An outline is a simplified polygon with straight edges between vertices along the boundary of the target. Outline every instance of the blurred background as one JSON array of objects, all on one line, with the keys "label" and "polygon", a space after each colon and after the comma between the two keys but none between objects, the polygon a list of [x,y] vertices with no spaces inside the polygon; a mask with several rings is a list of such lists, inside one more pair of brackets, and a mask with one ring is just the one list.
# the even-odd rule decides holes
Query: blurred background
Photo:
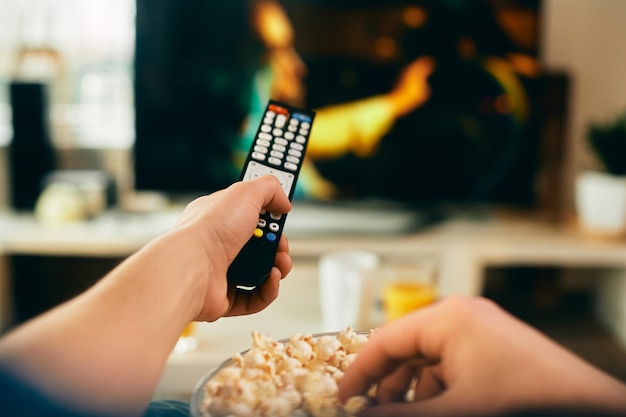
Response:
[{"label": "blurred background", "polygon": [[133,141],[132,90],[132,66],[134,50],[135,3],[129,0],[99,1],[64,1],[27,0],[19,2],[2,1],[1,52],[0,76],[4,87],[0,91],[0,101],[2,105],[2,143],[7,144],[12,138],[10,96],[8,86],[11,81],[26,80],[44,82],[49,88],[51,126],[56,130],[52,136],[54,144],[60,147],[76,146],[101,147],[129,147]]},{"label": "blurred background", "polygon": [[[103,246],[103,253],[80,249],[80,237],[68,251],[50,249],[56,241],[42,225],[99,224],[98,234],[122,219],[150,224],[156,214],[179,210],[188,200],[236,181],[266,101],[272,98],[318,111],[308,159],[298,184],[297,202],[332,208],[385,207],[402,207],[403,213],[474,214],[472,220],[487,221],[492,207],[516,213],[562,232],[578,224],[576,180],[580,172],[604,169],[603,160],[588,141],[591,125],[615,128],[617,164],[623,163],[626,125],[618,117],[626,111],[626,56],[620,42],[626,38],[626,1],[619,0],[213,0],[0,0],[0,209],[10,217],[0,219],[0,250],[7,241],[8,257],[0,256],[1,309],[18,323],[88,287],[127,254],[129,246]],[[591,291],[597,270],[564,270],[538,255],[530,263],[486,268],[482,291],[620,376],[626,378],[626,356],[612,335],[596,325]],[[608,316],[626,318],[623,277],[619,275],[606,290]],[[622,249],[624,230],[601,234],[600,241]],[[554,248],[555,259],[567,259],[567,268],[579,266],[566,245]],[[142,225],[138,242],[161,229],[161,223],[149,231]],[[619,257],[592,267],[624,267]],[[34,221],[18,229],[14,213]],[[293,244],[309,261],[320,253],[298,249],[298,240]],[[515,239],[502,231],[498,237],[504,246]],[[33,236],[31,244],[19,243],[23,232]],[[423,57],[433,60],[432,70],[425,67]],[[367,240],[376,249],[378,236]]]},{"label": "blurred background", "polygon": [[[625,64],[613,40],[620,38],[620,1],[604,0],[597,3],[530,0],[343,2],[288,0],[281,2],[292,32],[279,46],[268,44],[254,24],[254,2],[193,1],[183,6],[166,0],[143,4],[142,0],[88,1],[57,0],[49,1],[25,0],[17,3],[2,0],[0,62],[0,144],[9,145],[13,138],[11,84],[17,89],[15,96],[34,108],[37,93],[15,84],[34,82],[44,87],[46,141],[53,147],[47,164],[52,168],[103,170],[116,188],[118,199],[143,189],[186,198],[219,188],[237,179],[239,167],[232,156],[247,147],[241,129],[255,125],[255,100],[280,94],[261,83],[300,83],[298,93],[283,99],[320,110],[333,105],[356,102],[391,91],[402,69],[418,56],[433,56],[438,65],[427,81],[432,92],[426,104],[392,121],[393,127],[380,135],[374,152],[366,157],[349,152],[315,161],[318,174],[335,186],[333,194],[318,192],[315,184],[300,193],[304,198],[382,198],[420,204],[496,202],[516,207],[545,209],[556,218],[571,215],[573,208],[573,176],[576,171],[594,163],[586,151],[583,136],[590,122],[609,118],[624,108],[624,81],[620,70]],[[0,202],[20,207],[22,201],[11,201],[9,176],[5,176]],[[287,49],[293,48],[301,64],[286,63]],[[276,76],[279,65],[301,65]],[[258,81],[270,71],[275,81]],[[412,185],[406,188],[397,178],[406,178]]]},{"label": "blurred background", "polygon": [[[237,178],[239,166],[234,155],[247,147],[241,130],[255,125],[260,99],[281,94],[262,83],[299,83],[298,92],[281,98],[316,109],[362,100],[391,92],[403,68],[420,56],[433,56],[438,65],[427,81],[432,92],[427,102],[402,117],[391,119],[392,127],[378,136],[374,152],[365,158],[350,151],[315,161],[317,175],[333,184],[333,192],[322,192],[315,182],[300,194],[306,198],[382,198],[417,204],[496,202],[517,207],[544,209],[557,218],[573,214],[573,176],[578,169],[594,165],[583,138],[589,123],[611,117],[624,109],[623,57],[614,42],[621,37],[621,2],[606,0],[596,3],[530,0],[343,2],[288,0],[281,2],[292,33],[279,46],[269,44],[254,22],[254,2],[193,1],[184,6],[164,0],[149,4],[132,0],[99,1],[25,0],[18,3],[3,0],[0,57],[0,143],[6,147],[13,139],[11,84],[33,82],[44,86],[46,135],[53,148],[49,168],[104,170],[122,199],[136,191],[147,190],[185,198],[219,188]],[[9,176],[3,176],[0,199],[4,206],[20,206],[22,201],[11,201]],[[16,100],[36,100],[36,94],[17,87]],[[399,185],[398,177],[410,179],[412,186]],[[296,52],[298,64],[288,57],[290,47]]]}]

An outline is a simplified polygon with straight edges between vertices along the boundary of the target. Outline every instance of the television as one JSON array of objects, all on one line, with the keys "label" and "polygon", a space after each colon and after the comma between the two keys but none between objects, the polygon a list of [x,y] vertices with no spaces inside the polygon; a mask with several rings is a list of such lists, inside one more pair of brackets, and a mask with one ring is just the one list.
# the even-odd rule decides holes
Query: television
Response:
[{"label": "television", "polygon": [[[136,143],[134,149],[135,188],[191,197],[225,187],[238,179],[242,161],[261,116],[259,110],[271,98],[318,111],[310,143],[323,143],[316,131],[325,131],[329,148],[337,147],[342,139],[332,123],[321,127],[324,119],[346,125],[348,116],[321,117],[332,111],[342,111],[342,105],[370,103],[394,90],[407,67],[424,56],[435,62],[426,78],[427,98],[412,110],[386,120],[373,145],[364,153],[362,147],[336,152],[316,152],[320,157],[310,158],[311,175],[301,175],[294,206],[328,207],[332,213],[347,208],[346,219],[360,207],[397,208],[418,224],[441,213],[441,208],[499,205],[528,209],[537,205],[536,181],[541,167],[543,131],[547,122],[546,103],[551,81],[541,69],[540,35],[542,0],[276,0],[291,28],[282,33],[276,20],[265,22],[281,44],[261,37],[256,8],[266,0],[137,0],[135,74]],[[279,53],[290,46],[300,59],[298,94],[281,96],[267,81],[281,64]],[[362,129],[380,116],[364,112],[352,123]],[[376,212],[369,219],[382,219]]]}]

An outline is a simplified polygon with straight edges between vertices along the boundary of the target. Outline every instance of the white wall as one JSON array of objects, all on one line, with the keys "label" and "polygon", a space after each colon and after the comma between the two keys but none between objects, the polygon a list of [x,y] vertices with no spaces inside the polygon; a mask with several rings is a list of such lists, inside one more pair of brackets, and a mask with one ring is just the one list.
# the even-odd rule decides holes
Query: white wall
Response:
[{"label": "white wall", "polygon": [[[544,35],[543,41],[544,61],[550,69],[566,70],[572,78],[569,130],[570,152],[566,171],[564,196],[572,213],[574,205],[573,178],[578,170],[599,165],[589,152],[585,142],[585,132],[589,123],[612,117],[626,109],[626,22],[626,0],[544,0],[545,8]],[[626,343],[626,277],[623,272],[618,271],[610,277],[603,277],[598,289],[597,315],[620,339],[622,343]]]},{"label": "white wall", "polygon": [[564,182],[564,195],[568,209],[573,210],[573,178],[577,170],[597,165],[597,161],[588,154],[584,138],[584,134],[589,123],[611,117],[626,109],[626,7],[626,0],[544,0],[543,59],[549,69],[568,71],[571,77],[572,84],[568,133],[570,146]]}]

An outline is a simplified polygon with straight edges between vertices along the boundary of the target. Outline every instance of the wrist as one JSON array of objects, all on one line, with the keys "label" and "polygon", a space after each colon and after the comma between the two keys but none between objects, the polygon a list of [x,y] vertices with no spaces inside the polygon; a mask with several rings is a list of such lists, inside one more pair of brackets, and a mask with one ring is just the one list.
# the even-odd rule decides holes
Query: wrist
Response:
[{"label": "wrist", "polygon": [[210,263],[198,262],[198,251],[203,250],[204,246],[194,238],[195,234],[185,232],[180,229],[175,229],[151,242],[134,255],[136,259],[132,261],[126,274],[133,280],[144,280],[136,285],[153,296],[144,298],[146,304],[155,302],[159,306],[146,306],[146,311],[158,311],[170,321],[179,321],[182,329],[187,323],[196,319],[202,308],[205,280],[210,274],[206,269],[211,267]]}]

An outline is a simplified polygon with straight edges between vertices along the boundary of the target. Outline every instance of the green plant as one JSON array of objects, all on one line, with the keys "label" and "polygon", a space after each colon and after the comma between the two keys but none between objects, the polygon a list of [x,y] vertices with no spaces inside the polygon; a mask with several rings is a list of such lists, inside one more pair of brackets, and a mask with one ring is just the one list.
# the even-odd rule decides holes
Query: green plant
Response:
[{"label": "green plant", "polygon": [[597,122],[590,125],[587,136],[591,146],[608,172],[614,175],[622,176],[626,175],[626,112],[609,121],[601,123]]}]

